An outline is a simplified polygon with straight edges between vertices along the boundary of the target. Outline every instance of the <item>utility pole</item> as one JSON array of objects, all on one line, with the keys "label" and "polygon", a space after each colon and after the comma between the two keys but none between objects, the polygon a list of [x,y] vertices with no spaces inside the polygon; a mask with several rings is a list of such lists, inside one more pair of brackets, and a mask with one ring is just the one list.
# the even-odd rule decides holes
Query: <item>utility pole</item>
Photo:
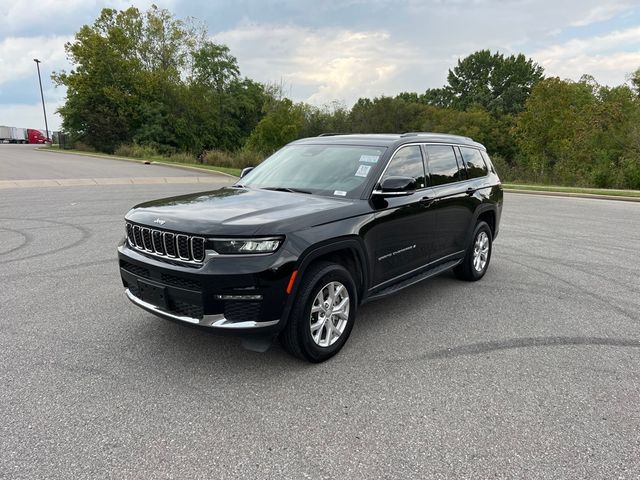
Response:
[{"label": "utility pole", "polygon": [[46,135],[47,140],[49,140],[49,134],[47,121],[45,104],[44,99],[42,86],[40,70],[39,68],[40,60],[33,58],[35,59],[33,59],[37,66],[38,76],[42,102],[43,111],[45,123]]}]

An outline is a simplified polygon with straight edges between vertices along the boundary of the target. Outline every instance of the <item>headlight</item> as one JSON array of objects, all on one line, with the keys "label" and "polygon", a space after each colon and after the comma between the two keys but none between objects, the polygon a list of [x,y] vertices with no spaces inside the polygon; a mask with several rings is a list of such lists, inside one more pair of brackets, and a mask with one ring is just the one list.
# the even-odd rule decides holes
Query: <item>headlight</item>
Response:
[{"label": "headlight", "polygon": [[280,238],[256,238],[254,239],[214,239],[213,242],[214,250],[220,254],[248,254],[271,253],[276,251],[284,240]]}]

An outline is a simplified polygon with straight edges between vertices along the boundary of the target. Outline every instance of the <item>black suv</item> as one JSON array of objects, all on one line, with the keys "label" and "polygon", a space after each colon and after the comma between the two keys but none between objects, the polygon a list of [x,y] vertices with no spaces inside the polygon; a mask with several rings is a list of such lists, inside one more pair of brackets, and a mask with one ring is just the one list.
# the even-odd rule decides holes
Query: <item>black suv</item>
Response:
[{"label": "black suv", "polygon": [[498,234],[503,198],[501,183],[484,147],[467,137],[428,133],[366,135],[324,135],[292,142],[252,169],[245,169],[237,184],[216,190],[149,202],[136,206],[126,214],[126,237],[118,248],[121,277],[129,299],[140,307],[163,318],[204,327],[209,330],[245,336],[252,345],[263,345],[277,335],[288,352],[315,363],[328,359],[342,348],[352,329],[359,304],[381,298],[452,267],[459,278],[475,282],[484,276],[490,261],[493,240]]}]

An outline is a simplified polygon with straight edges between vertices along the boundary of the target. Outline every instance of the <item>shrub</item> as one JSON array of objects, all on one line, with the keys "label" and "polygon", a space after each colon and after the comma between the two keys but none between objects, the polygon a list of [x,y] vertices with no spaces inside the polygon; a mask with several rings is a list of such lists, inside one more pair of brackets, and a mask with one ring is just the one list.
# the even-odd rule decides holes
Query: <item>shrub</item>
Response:
[{"label": "shrub", "polygon": [[131,156],[142,159],[147,158],[155,157],[159,155],[158,151],[153,147],[148,145],[142,145],[134,144],[132,147],[132,151]]},{"label": "shrub", "polygon": [[203,153],[200,158],[203,164],[224,167],[232,167],[233,160],[230,153],[220,150],[210,150]]},{"label": "shrub", "polygon": [[73,142],[73,148],[77,150],[88,152],[96,152],[96,150],[94,147],[84,143],[81,141],[77,141]]},{"label": "shrub", "polygon": [[244,168],[258,165],[264,160],[265,156],[248,148],[244,148],[234,153],[236,160],[236,168]]},{"label": "shrub", "polygon": [[260,154],[248,148],[244,148],[235,152],[228,152],[221,150],[210,150],[205,152],[201,155],[200,159],[203,164],[222,167],[238,168],[242,169],[251,166],[256,166],[265,158]]},{"label": "shrub", "polygon": [[634,158],[626,158],[622,160],[620,169],[622,176],[621,187],[625,188],[632,189],[640,190],[640,159]]},{"label": "shrub", "polygon": [[115,150],[115,155],[135,158],[142,159],[146,159],[160,156],[160,155],[156,148],[149,145],[140,145],[135,143],[130,145],[126,144],[119,145]]},{"label": "shrub", "polygon": [[180,152],[178,153],[174,153],[168,156],[168,160],[172,162],[185,163],[196,163],[196,157],[188,153]]},{"label": "shrub", "polygon": [[122,144],[117,147],[114,152],[115,155],[125,157],[132,157],[132,145]]}]

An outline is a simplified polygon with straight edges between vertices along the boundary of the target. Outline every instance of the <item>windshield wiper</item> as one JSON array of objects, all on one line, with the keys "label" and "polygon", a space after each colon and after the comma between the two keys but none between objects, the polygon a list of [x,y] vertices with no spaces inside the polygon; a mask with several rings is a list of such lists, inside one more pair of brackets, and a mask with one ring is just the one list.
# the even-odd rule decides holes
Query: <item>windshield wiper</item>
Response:
[{"label": "windshield wiper", "polygon": [[264,187],[260,189],[266,190],[277,191],[287,192],[298,193],[311,194],[312,192],[305,190],[295,188],[285,187]]}]

